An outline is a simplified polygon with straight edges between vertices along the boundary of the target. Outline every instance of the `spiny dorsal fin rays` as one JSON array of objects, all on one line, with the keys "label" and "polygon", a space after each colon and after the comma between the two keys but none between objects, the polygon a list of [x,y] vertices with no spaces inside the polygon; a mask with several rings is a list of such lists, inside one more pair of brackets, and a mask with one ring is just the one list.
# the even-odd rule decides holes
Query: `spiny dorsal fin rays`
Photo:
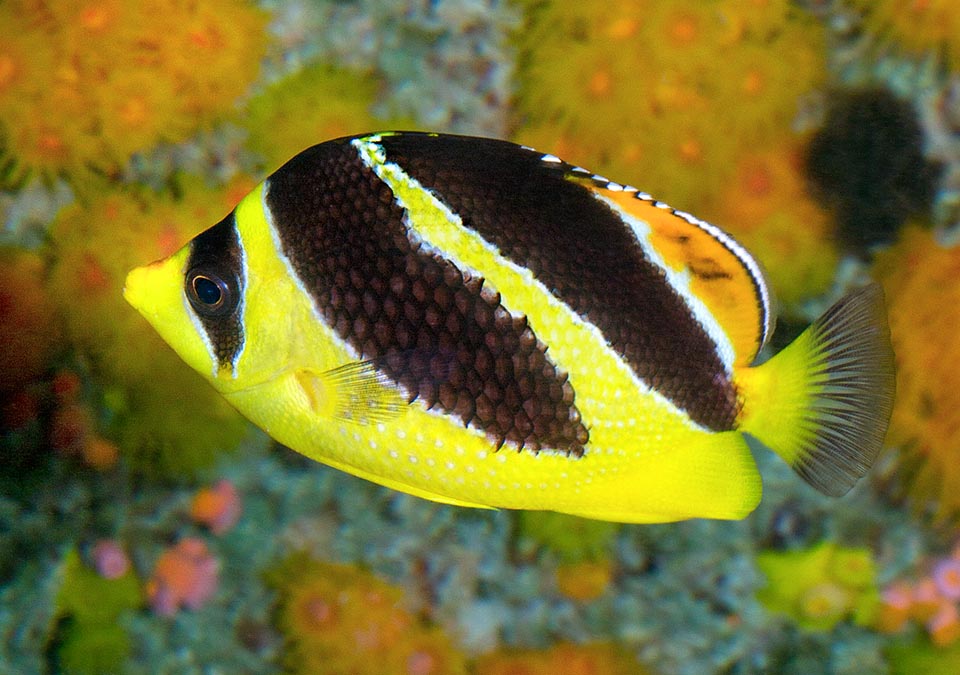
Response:
[{"label": "spiny dorsal fin rays", "polygon": [[[737,409],[736,394],[731,383],[733,350],[719,328],[709,331],[693,312],[687,297],[665,279],[663,269],[644,253],[640,242],[619,213],[569,177],[572,167],[559,161],[543,160],[544,156],[501,140],[402,133],[354,140],[366,162],[395,189],[412,197],[403,202],[419,213],[419,206],[447,215],[447,220],[477,239],[492,257],[471,264],[486,275],[504,264],[528,271],[534,280],[570,311],[593,326],[638,378],[688,414],[695,423],[714,430],[733,429]],[[423,204],[422,195],[436,196],[436,203]],[[422,218],[425,228],[440,218]],[[447,231],[436,236],[450,239]],[[701,303],[703,316],[710,311]]]},{"label": "spiny dorsal fin rays", "polygon": [[634,229],[641,243],[651,248],[666,267],[665,272],[688,277],[686,292],[691,305],[701,301],[706,309],[698,318],[708,332],[715,321],[723,332],[723,336],[713,336],[721,343],[728,339],[733,351],[731,366],[745,366],[751,364],[772,332],[774,319],[771,309],[771,298],[760,266],[751,255],[718,227],[677,210],[631,187],[571,174],[571,179],[581,183],[616,210],[621,210],[623,219],[645,224],[649,230]]},{"label": "spiny dorsal fin rays", "polygon": [[[629,185],[618,183],[584,168],[568,164],[553,154],[540,154],[540,162],[546,171],[560,174],[623,211],[628,219],[635,218],[650,226],[646,242],[672,271],[690,274],[688,301],[691,295],[703,302],[712,318],[705,321],[706,314],[697,319],[708,324],[715,320],[732,344],[734,354],[732,365],[749,366],[772,334],[775,322],[772,298],[761,266],[747,250],[721,228],[676,209]],[[524,147],[535,154],[535,149]]]}]

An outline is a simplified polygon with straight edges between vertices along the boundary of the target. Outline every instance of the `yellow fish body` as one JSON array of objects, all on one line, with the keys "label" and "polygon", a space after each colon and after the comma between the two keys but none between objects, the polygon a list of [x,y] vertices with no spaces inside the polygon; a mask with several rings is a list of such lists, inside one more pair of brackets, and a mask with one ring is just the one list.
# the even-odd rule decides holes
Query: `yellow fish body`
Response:
[{"label": "yellow fish body", "polygon": [[551,510],[622,522],[664,522],[696,517],[742,519],[760,502],[761,479],[742,433],[752,434],[790,463],[809,483],[829,494],[842,495],[867,471],[881,447],[894,395],[892,359],[881,292],[872,284],[842,299],[786,349],[762,365],[750,366],[772,330],[771,301],[760,268],[750,255],[725,232],[637,191],[535,151],[502,141],[448,135],[397,132],[343,138],[313,146],[293,158],[242,200],[234,211],[169,258],[130,272],[124,296],[177,352],[241,412],[278,441],[318,461],[384,485],[432,500],[464,506]]}]

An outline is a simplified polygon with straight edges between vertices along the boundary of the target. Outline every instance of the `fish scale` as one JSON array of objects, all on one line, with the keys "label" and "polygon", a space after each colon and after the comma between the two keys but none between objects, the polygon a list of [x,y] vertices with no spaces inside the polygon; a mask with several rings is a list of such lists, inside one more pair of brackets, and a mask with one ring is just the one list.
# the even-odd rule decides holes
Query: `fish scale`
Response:
[{"label": "fish scale", "polygon": [[[283,237],[284,251],[304,285],[315,294],[317,307],[341,339],[355,347],[359,357],[380,364],[386,376],[406,392],[407,401],[422,400],[429,410],[437,407],[488,434],[498,447],[509,440],[520,449],[539,450],[542,446],[582,455],[586,431],[570,411],[573,402],[565,402],[562,389],[550,388],[550,380],[564,378],[546,356],[546,346],[538,341],[527,326],[503,308],[499,295],[483,288],[482,278],[465,282],[459,270],[448,261],[425,250],[406,236],[402,208],[385,206],[394,201],[392,191],[371,172],[358,169],[342,158],[345,153],[356,158],[355,150],[348,146],[330,147],[269,180],[267,202],[279,223],[288,222],[288,227],[298,227],[306,211],[325,224],[312,230],[322,245],[311,245],[312,238]],[[347,225],[324,213],[325,199],[316,204],[315,193],[295,199],[288,195],[307,179],[321,186],[336,182],[336,173],[348,164],[358,183],[344,197],[363,213]],[[388,303],[400,308],[390,327],[360,337],[354,329],[358,318],[376,324]],[[539,419],[530,419],[525,402],[539,400]],[[477,360],[490,361],[500,366],[491,372],[478,373]],[[434,299],[446,290],[454,303],[441,309]],[[429,376],[435,368],[443,371],[460,370],[441,381]],[[526,393],[520,391],[520,381],[533,381],[533,387]],[[376,241],[392,241],[390,248],[375,245]],[[376,204],[376,218],[365,214]],[[397,284],[402,273],[409,283]],[[439,321],[442,313],[451,321]]]},{"label": "fish scale", "polygon": [[[416,178],[425,189],[441,194],[452,211],[463,216],[464,223],[498,248],[506,257],[530,269],[557,297],[600,328],[607,340],[626,358],[641,379],[666,392],[671,384],[684,383],[671,392],[674,400],[701,423],[715,430],[732,429],[736,413],[736,395],[729,379],[718,380],[713,376],[721,367],[715,344],[691,319],[688,306],[664,281],[661,270],[644,259],[642,252],[620,220],[583,189],[563,178],[574,167],[562,162],[550,165],[548,175],[555,186],[526,185],[534,168],[543,168],[542,154],[532,151],[517,153],[514,146],[494,144],[487,152],[466,151],[462,137],[447,137],[435,144],[435,152],[410,159],[406,147],[415,139],[404,135],[384,137],[385,158]],[[517,185],[515,190],[505,194],[486,187],[491,182]],[[658,317],[657,321],[644,320],[646,315]]]}]

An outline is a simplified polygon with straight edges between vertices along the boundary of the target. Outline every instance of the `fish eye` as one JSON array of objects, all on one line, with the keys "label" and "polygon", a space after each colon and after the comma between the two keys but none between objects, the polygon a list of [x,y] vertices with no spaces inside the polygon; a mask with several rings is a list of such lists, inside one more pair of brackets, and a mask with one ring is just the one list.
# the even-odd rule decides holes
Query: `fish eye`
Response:
[{"label": "fish eye", "polygon": [[194,309],[200,314],[208,316],[223,316],[233,311],[235,304],[233,288],[228,282],[218,275],[209,271],[193,270],[187,276],[186,287],[187,295]]}]

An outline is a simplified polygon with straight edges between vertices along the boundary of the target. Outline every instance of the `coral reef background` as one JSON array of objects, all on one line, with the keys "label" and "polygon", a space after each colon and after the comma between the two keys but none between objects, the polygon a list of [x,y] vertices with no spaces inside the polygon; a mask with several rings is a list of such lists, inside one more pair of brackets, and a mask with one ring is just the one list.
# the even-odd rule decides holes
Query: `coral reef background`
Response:
[{"label": "coral reef background", "polygon": [[[960,671],[960,373],[955,367],[960,304],[960,5],[950,0],[903,3],[859,0],[624,0],[579,4],[560,0],[0,0],[0,586],[0,673],[359,673],[408,675],[550,673],[955,673]],[[764,502],[744,521],[622,527],[552,514],[475,511],[442,506],[388,490],[303,459],[251,428],[161,342],[119,296],[126,270],[167,254],[222,216],[256,183],[298,150],[333,136],[388,128],[423,129],[511,138],[635,186],[728,229],[761,259],[781,305],[774,350],[850,286],[874,277],[885,287],[898,369],[898,397],[885,452],[873,474],[839,501],[816,495],[759,445],[754,451],[764,477]]]}]

